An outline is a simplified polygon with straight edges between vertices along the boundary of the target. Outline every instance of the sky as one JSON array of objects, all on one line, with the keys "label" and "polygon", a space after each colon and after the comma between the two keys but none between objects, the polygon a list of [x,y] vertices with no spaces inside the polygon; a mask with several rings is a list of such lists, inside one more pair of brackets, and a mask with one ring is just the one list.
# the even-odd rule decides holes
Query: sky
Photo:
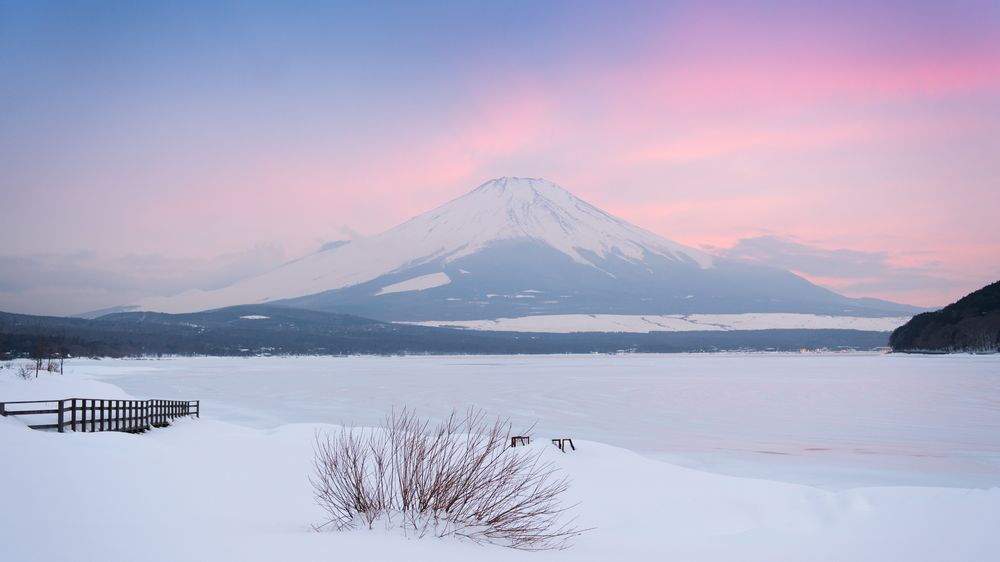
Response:
[{"label": "sky", "polygon": [[219,287],[315,250],[324,242],[375,234],[500,176],[545,177],[595,205],[669,239],[715,253],[784,267],[843,294],[939,307],[1000,277],[1000,3],[995,1],[691,2],[124,2],[0,1],[0,311],[68,315],[123,304],[143,296]]}]

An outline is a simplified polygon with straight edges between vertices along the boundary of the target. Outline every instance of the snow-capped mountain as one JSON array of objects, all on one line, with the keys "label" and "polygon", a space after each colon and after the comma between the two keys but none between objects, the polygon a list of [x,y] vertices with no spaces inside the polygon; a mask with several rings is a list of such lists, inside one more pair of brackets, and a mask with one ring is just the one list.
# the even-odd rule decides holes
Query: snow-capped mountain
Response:
[{"label": "snow-capped mountain", "polygon": [[505,177],[488,181],[469,193],[376,236],[339,244],[327,244],[325,249],[265,273],[214,291],[190,291],[170,298],[151,298],[139,303],[137,309],[170,312],[188,312],[241,304],[280,303],[292,306],[356,314],[386,320],[427,322],[573,314],[661,315],[680,314],[798,313],[849,316],[897,316],[913,309],[879,301],[846,298],[782,270],[716,257],[671,241],[604,212],[544,179]]}]

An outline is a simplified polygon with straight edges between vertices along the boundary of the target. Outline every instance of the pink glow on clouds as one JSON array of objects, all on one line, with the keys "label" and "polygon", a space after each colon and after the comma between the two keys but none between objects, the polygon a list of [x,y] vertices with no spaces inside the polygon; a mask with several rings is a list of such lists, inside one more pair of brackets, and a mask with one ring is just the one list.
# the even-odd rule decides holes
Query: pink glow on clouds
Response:
[{"label": "pink glow on clouds", "polygon": [[[488,178],[528,167],[526,175],[546,175],[602,206],[659,233],[693,245],[727,246],[765,228],[808,238],[834,237],[853,248],[872,250],[885,246],[884,229],[909,237],[906,242],[926,246],[938,233],[915,231],[904,202],[896,221],[887,220],[886,211],[911,185],[870,194],[872,184],[799,190],[798,185],[777,181],[747,156],[818,154],[822,165],[822,152],[978,134],[985,125],[958,108],[943,115],[870,111],[869,107],[915,100],[976,96],[997,88],[996,61],[991,59],[953,68],[946,65],[916,66],[887,72],[885,67],[846,64],[812,66],[812,61],[790,62],[763,75],[740,66],[661,77],[641,66],[632,75],[616,74],[613,88],[588,89],[589,76],[561,76],[551,84],[519,87],[515,77],[500,92],[479,93],[470,109],[435,130],[410,131],[365,150],[350,150],[330,163],[313,155],[286,154],[261,166],[253,177],[220,182],[214,200],[201,199],[204,220],[235,201],[252,216],[289,208],[275,217],[282,228],[299,221],[316,233],[299,243],[314,243],[345,223],[370,234],[454,197]],[[676,192],[674,184],[705,182],[705,178],[678,170],[669,182],[637,173],[637,169],[693,163],[716,165],[727,182],[698,193]],[[955,252],[951,239],[937,248],[949,254],[954,266],[969,269],[983,254]],[[867,196],[876,209],[866,225],[852,208],[860,200],[855,196]],[[942,300],[941,291],[905,292],[913,302],[930,304]],[[613,195],[617,183],[629,183],[637,203],[628,204]],[[551,158],[544,166],[532,166],[534,153]],[[607,109],[588,113],[588,105]],[[829,287],[842,288],[847,284],[830,282]],[[357,216],[373,219],[359,225]],[[779,76],[792,76],[776,86]]]},{"label": "pink glow on clouds", "polygon": [[[328,116],[290,104],[279,120],[258,122],[256,114],[207,115],[187,134],[96,158],[91,171],[58,178],[87,188],[68,196],[78,209],[99,194],[109,205],[93,210],[96,220],[119,228],[81,231],[70,244],[120,254],[155,248],[164,253],[207,258],[265,242],[282,243],[289,259],[341,234],[343,226],[371,235],[464,193],[490,178],[503,175],[544,176],[597,205],[658,234],[693,246],[730,247],[740,239],[768,234],[810,241],[816,248],[887,252],[890,267],[954,280],[954,284],[854,290],[854,285],[875,285],[879,278],[811,278],[832,289],[928,305],[941,304],[1000,276],[1000,231],[993,227],[1000,202],[1000,34],[972,39],[929,34],[924,27],[892,22],[795,11],[788,20],[760,16],[746,23],[740,9],[691,9],[625,55],[599,55],[585,49],[550,68],[502,67],[480,60],[441,90],[411,83],[393,103],[369,111]],[[67,237],[44,233],[24,241],[25,251],[40,251],[66,244]],[[168,114],[148,121],[170,131]],[[56,220],[71,220],[73,211],[56,208]],[[121,131],[130,131],[135,120],[122,118]],[[177,217],[184,217],[187,228],[177,231]],[[127,228],[134,234],[123,241],[119,229]]]}]

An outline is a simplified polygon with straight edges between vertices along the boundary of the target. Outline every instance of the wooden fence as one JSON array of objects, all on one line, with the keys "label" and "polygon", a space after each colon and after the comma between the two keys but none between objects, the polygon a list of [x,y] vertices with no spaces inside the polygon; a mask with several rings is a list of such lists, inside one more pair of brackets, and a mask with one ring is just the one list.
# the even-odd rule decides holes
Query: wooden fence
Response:
[{"label": "wooden fence", "polygon": [[29,428],[43,430],[56,429],[59,433],[68,430],[85,432],[108,431],[140,432],[156,427],[164,427],[175,418],[191,416],[200,417],[200,401],[154,400],[117,400],[70,398],[50,401],[22,401],[0,402],[0,416],[46,416],[50,422],[54,417],[55,423],[28,423]]}]

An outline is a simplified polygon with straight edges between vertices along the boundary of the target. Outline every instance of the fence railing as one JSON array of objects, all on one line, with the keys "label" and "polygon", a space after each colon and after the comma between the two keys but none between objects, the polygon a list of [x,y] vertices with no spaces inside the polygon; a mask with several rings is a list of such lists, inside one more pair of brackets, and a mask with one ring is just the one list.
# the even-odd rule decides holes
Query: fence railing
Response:
[{"label": "fence railing", "polygon": [[68,430],[86,432],[109,431],[140,432],[155,427],[164,427],[173,419],[190,416],[200,417],[200,401],[154,400],[121,400],[69,398],[60,400],[38,401],[20,401],[0,402],[0,416],[44,416],[56,423],[27,423],[29,428],[43,430],[56,429],[59,433]]}]

